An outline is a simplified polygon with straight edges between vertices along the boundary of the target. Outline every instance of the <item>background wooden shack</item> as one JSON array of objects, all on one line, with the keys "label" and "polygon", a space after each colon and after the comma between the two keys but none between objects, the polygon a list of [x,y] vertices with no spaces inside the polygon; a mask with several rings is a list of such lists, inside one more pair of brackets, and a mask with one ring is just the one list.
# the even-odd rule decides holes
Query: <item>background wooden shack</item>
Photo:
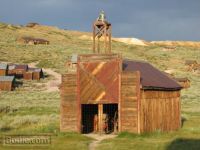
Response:
[{"label": "background wooden shack", "polygon": [[15,76],[15,66],[17,65],[13,64],[8,64],[8,75],[11,76]]},{"label": "background wooden shack", "polygon": [[23,79],[28,80],[33,80],[33,72],[28,70],[28,71],[23,74]]},{"label": "background wooden shack", "polygon": [[28,72],[32,72],[32,79],[35,80],[39,80],[44,77],[43,70],[40,68],[30,68],[29,67]]},{"label": "background wooden shack", "polygon": [[190,80],[189,79],[185,77],[186,78],[173,78],[184,88],[189,88],[190,86]]},{"label": "background wooden shack", "polygon": [[25,74],[28,70],[28,65],[24,64],[15,64],[15,68],[13,69],[13,73],[14,73],[16,78],[23,78],[24,72]]},{"label": "background wooden shack", "polygon": [[36,45],[40,44],[47,45],[51,43],[47,40],[39,38],[29,37],[20,37],[18,40],[18,42],[25,44],[34,45]]},{"label": "background wooden shack", "polygon": [[3,63],[0,63],[0,76],[6,76],[8,72],[8,65]]},{"label": "background wooden shack", "polygon": [[14,87],[15,77],[13,76],[0,76],[0,90],[5,91],[10,91],[14,89]]}]

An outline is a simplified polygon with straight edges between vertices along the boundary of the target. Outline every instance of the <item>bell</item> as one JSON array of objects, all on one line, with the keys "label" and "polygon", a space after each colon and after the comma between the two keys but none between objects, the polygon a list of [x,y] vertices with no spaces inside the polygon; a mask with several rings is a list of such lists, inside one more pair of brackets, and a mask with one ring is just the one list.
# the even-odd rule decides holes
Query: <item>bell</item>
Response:
[{"label": "bell", "polygon": [[105,21],[106,19],[106,17],[104,11],[101,11],[98,18],[98,21]]}]

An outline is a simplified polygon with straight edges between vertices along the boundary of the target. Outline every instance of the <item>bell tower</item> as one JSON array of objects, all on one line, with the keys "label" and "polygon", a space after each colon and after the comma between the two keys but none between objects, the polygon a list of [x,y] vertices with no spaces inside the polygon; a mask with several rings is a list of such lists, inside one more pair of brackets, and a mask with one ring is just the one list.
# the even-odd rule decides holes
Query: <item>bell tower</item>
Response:
[{"label": "bell tower", "polygon": [[107,53],[107,54],[111,53],[111,32],[112,28],[111,23],[107,22],[106,17],[104,11],[101,11],[100,15],[99,16],[93,24],[93,52],[96,53]]}]

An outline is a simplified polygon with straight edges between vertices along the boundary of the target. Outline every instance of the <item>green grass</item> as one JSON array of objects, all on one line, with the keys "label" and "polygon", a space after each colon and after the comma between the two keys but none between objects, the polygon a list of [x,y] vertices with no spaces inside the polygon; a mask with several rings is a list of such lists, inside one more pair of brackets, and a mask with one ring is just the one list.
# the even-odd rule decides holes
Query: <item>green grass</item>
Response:
[{"label": "green grass", "polygon": [[[88,146],[91,140],[91,139],[82,135],[75,133],[67,133],[61,134],[63,133],[60,133],[56,134],[49,134],[51,137],[51,144],[49,144],[45,146],[27,146],[29,145],[23,146],[25,145],[19,146],[1,146],[0,144],[0,149],[3,150],[25,150],[29,149],[46,150],[81,150],[88,150]],[[32,134],[35,135],[39,135],[37,134]],[[29,133],[28,135],[30,135]]]},{"label": "green grass", "polygon": [[[124,58],[147,61],[161,70],[173,70],[175,75],[179,77],[188,77],[191,81],[191,88],[182,91],[182,115],[185,119],[184,125],[179,131],[167,133],[161,133],[158,131],[153,133],[138,135],[127,133],[120,133],[117,138],[106,140],[99,144],[98,149],[129,150],[129,149],[142,150],[156,150],[177,150],[200,149],[200,91],[200,75],[196,73],[186,71],[185,60],[197,60],[200,64],[200,48],[184,47],[176,47],[176,50],[172,51],[163,51],[163,47],[154,45],[146,47],[129,45],[118,42],[113,42],[112,45],[113,52],[122,54]],[[52,144],[45,149],[70,149],[74,150],[79,149],[87,149],[90,139],[82,135],[74,133],[59,133],[59,109],[60,99],[59,92],[53,92],[49,93],[45,92],[45,83],[53,77],[49,77],[40,81],[24,81],[23,85],[12,92],[0,92],[0,108],[10,107],[9,113],[0,113],[0,136],[7,134],[35,134],[48,133],[52,134]],[[78,37],[86,33],[62,30],[55,28],[34,29],[30,28],[16,27],[12,25],[8,26],[6,24],[0,23],[0,61],[18,63],[27,63],[38,62],[38,67],[51,68],[59,73],[63,73],[66,71],[64,65],[68,56],[74,53],[80,54],[83,53],[91,53],[92,41],[79,39]],[[31,36],[46,39],[50,41],[50,45],[26,45],[18,43],[16,39],[22,36]],[[29,149],[32,147],[4,147],[0,144],[0,149]]]},{"label": "green grass", "polygon": [[119,134],[117,138],[113,139],[105,140],[102,142],[98,148],[98,150],[104,149],[105,150],[113,149],[116,150],[122,150],[120,149],[127,150],[131,149],[142,150],[187,150],[189,149],[194,150],[198,150],[200,147],[200,126],[199,128],[200,121],[199,119],[200,113],[197,114],[193,114],[187,115],[187,118],[182,128],[178,131],[171,132],[167,133],[160,133],[159,131],[152,133],[148,133],[140,135],[133,134],[129,133],[123,133]]}]

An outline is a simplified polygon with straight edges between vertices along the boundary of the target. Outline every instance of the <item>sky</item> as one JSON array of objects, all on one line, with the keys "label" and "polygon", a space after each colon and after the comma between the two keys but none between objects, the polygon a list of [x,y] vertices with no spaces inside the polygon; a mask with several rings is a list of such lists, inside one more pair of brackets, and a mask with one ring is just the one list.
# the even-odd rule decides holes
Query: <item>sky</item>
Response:
[{"label": "sky", "polygon": [[41,24],[56,26],[63,29],[86,31],[91,32],[92,28],[92,23],[98,16],[100,11],[104,9],[108,21],[112,24],[113,30],[112,32],[114,37],[134,37],[150,41],[157,40],[177,40],[200,41],[200,0],[0,0],[0,22],[23,25],[29,22],[37,22]]}]

